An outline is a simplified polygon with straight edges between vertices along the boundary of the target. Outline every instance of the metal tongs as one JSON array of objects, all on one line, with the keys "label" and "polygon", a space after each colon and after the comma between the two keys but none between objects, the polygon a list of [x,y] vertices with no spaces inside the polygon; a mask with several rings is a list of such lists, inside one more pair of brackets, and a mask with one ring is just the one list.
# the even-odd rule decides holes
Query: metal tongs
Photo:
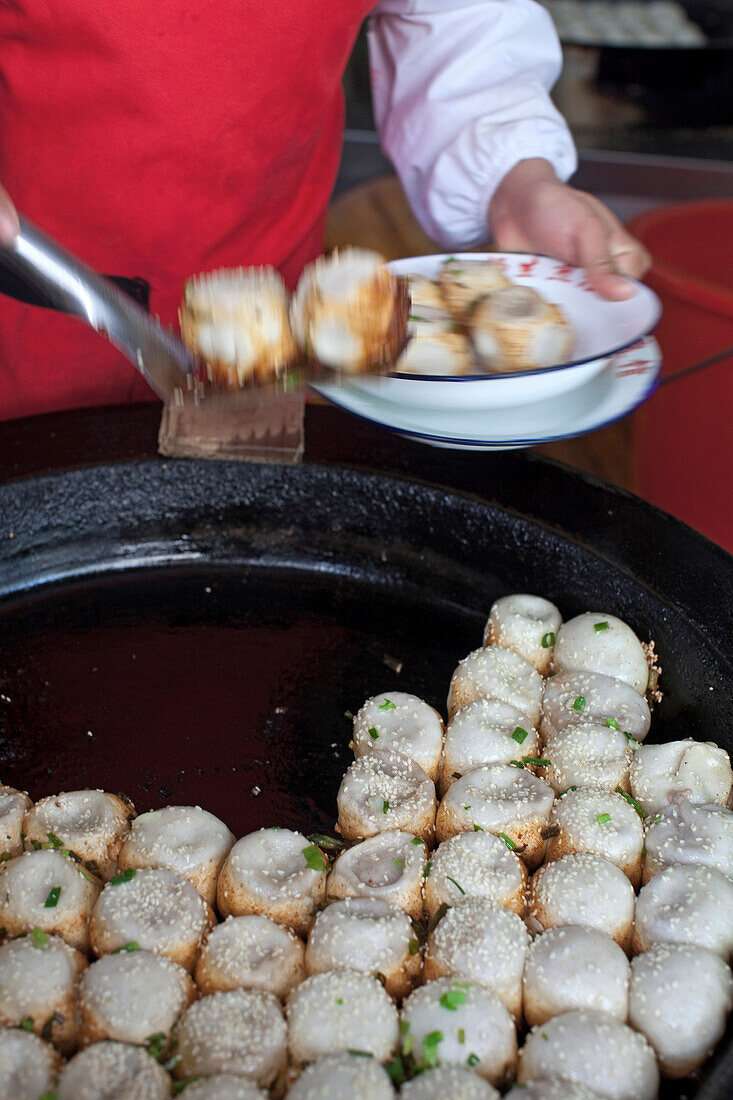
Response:
[{"label": "metal tongs", "polygon": [[183,404],[185,398],[197,403],[203,395],[203,385],[197,373],[197,361],[181,341],[157,322],[139,305],[113,283],[96,272],[24,218],[20,217],[20,230],[9,245],[0,246],[0,265],[19,277],[23,283],[38,291],[49,306],[77,317],[109,340],[140,372],[154,391],[167,403]]}]

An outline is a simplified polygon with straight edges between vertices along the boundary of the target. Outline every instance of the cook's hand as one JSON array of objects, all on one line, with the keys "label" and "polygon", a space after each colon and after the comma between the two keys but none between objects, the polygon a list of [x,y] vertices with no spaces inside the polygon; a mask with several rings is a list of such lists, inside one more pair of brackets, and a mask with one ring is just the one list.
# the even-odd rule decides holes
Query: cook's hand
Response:
[{"label": "cook's hand", "polygon": [[585,268],[595,290],[604,298],[618,300],[632,297],[634,288],[620,276],[627,275],[640,278],[650,266],[651,258],[643,246],[627,232],[611,211],[591,195],[576,190],[558,180],[551,165],[542,159],[529,159],[519,163],[503,178],[490,203],[489,220],[493,241],[500,250],[548,254],[566,263]]},{"label": "cook's hand", "polygon": [[19,232],[19,225],[18,216],[14,206],[6,191],[0,185],[0,244],[9,244]]}]

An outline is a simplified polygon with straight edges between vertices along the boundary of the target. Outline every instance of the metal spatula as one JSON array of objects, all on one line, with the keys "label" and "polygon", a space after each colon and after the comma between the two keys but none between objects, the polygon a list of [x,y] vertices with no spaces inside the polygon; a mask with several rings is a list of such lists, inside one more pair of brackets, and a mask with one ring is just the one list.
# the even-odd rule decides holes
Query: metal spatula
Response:
[{"label": "metal spatula", "polygon": [[63,312],[76,316],[110,340],[140,372],[154,391],[166,402],[182,401],[186,395],[197,401],[201,396],[201,385],[196,378],[194,358],[183,343],[154,320],[130,297],[50,238],[26,219],[20,217],[20,231],[9,245],[0,248],[0,264],[40,292],[49,305]]}]

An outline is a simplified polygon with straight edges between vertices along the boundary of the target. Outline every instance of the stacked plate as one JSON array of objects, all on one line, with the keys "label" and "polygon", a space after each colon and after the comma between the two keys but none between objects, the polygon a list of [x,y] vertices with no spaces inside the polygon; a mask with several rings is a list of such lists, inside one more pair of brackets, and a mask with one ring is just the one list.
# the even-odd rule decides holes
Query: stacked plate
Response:
[{"label": "stacked plate", "polygon": [[[393,374],[385,377],[361,377],[315,386],[319,393],[347,411],[404,435],[437,446],[488,450],[530,446],[594,431],[628,414],[654,391],[661,369],[661,351],[651,335],[661,315],[661,303],[650,289],[632,280],[636,293],[620,303],[604,300],[594,292],[583,271],[547,257],[520,253],[473,253],[457,257],[469,260],[487,259],[499,263],[510,281],[535,289],[564,312],[574,328],[576,337],[572,362],[516,373],[473,374],[460,377]],[[409,258],[389,264],[395,274],[434,278],[448,255]]]}]

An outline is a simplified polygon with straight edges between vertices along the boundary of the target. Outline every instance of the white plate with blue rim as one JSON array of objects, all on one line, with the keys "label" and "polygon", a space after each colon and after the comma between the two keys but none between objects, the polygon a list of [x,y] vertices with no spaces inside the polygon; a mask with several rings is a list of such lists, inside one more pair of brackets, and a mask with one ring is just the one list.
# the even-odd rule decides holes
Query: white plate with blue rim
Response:
[{"label": "white plate with blue rim", "polygon": [[369,376],[348,379],[343,383],[352,395],[357,391],[384,402],[426,409],[493,409],[539,402],[580,388],[607,369],[610,359],[653,332],[661,315],[661,303],[652,290],[635,280],[628,280],[634,288],[633,296],[622,301],[608,301],[595,294],[583,270],[548,257],[531,254],[494,252],[423,256],[390,262],[389,267],[395,274],[406,276],[414,274],[434,280],[446,259],[469,260],[489,260],[499,265],[512,283],[533,288],[563,311],[573,327],[575,338],[572,357],[568,362],[539,369],[510,373],[477,373],[460,377],[440,375],[416,375],[393,372],[383,377]]},{"label": "white plate with blue rim", "polygon": [[598,373],[584,384],[569,391],[519,405],[494,408],[430,408],[390,401],[351,383],[314,385],[314,389],[333,403],[356,416],[389,429],[405,437],[438,447],[472,450],[500,450],[528,447],[581,435],[603,428],[628,414],[654,392],[661,372],[662,358],[658,344],[652,336],[647,336],[609,357]]}]

